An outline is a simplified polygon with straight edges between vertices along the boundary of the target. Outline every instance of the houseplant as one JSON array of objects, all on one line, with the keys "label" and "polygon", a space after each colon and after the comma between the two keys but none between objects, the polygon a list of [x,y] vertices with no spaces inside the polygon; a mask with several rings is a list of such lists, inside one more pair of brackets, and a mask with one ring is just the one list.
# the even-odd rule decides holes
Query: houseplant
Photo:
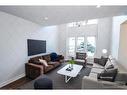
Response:
[{"label": "houseplant", "polygon": [[70,61],[69,59],[68,65],[69,63],[69,69],[71,69],[72,71],[73,67],[73,64],[75,64],[74,57],[72,57]]}]

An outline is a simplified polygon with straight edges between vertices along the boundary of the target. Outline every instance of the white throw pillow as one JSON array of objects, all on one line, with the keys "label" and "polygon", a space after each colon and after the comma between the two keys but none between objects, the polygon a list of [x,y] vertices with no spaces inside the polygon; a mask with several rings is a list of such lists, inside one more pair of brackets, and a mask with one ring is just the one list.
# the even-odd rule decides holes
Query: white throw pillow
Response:
[{"label": "white throw pillow", "polygon": [[45,61],[47,60],[40,59],[39,60],[43,65],[47,67],[48,65],[49,64]]},{"label": "white throw pillow", "polygon": [[113,55],[109,55],[109,57],[107,57],[111,60],[113,60],[115,59],[111,56]]},{"label": "white throw pillow", "polygon": [[111,62],[108,58],[108,61],[106,62],[105,69],[109,67],[109,66],[113,64]]},{"label": "white throw pillow", "polygon": [[118,68],[118,66],[116,60],[112,59],[114,60],[111,60],[111,64],[113,64],[114,68]]}]

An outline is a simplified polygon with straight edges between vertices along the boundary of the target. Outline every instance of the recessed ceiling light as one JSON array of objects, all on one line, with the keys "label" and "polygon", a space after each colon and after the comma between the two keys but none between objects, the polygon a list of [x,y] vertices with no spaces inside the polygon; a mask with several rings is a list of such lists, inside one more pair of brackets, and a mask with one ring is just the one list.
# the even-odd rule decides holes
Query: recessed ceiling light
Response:
[{"label": "recessed ceiling light", "polygon": [[44,20],[48,20],[48,17],[44,17]]}]

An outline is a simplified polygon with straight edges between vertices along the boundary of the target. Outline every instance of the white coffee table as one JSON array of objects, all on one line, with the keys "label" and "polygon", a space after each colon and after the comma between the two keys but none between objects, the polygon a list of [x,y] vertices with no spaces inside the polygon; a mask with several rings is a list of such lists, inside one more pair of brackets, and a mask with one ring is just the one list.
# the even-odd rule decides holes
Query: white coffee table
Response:
[{"label": "white coffee table", "polygon": [[65,76],[65,82],[67,83],[72,77],[76,77],[79,73],[83,67],[82,65],[73,64],[73,69],[74,70],[70,71],[65,70],[69,67],[69,64],[68,64],[62,68],[61,69],[57,71],[57,73]]}]

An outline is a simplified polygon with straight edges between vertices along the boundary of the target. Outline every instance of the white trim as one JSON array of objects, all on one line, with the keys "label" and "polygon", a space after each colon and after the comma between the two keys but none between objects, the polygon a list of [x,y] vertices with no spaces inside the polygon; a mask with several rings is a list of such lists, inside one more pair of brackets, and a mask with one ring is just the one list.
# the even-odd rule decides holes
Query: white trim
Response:
[{"label": "white trim", "polygon": [[0,87],[2,87],[15,81],[25,76],[25,73],[22,74],[17,76],[13,78],[8,80],[1,83],[0,82]]}]

